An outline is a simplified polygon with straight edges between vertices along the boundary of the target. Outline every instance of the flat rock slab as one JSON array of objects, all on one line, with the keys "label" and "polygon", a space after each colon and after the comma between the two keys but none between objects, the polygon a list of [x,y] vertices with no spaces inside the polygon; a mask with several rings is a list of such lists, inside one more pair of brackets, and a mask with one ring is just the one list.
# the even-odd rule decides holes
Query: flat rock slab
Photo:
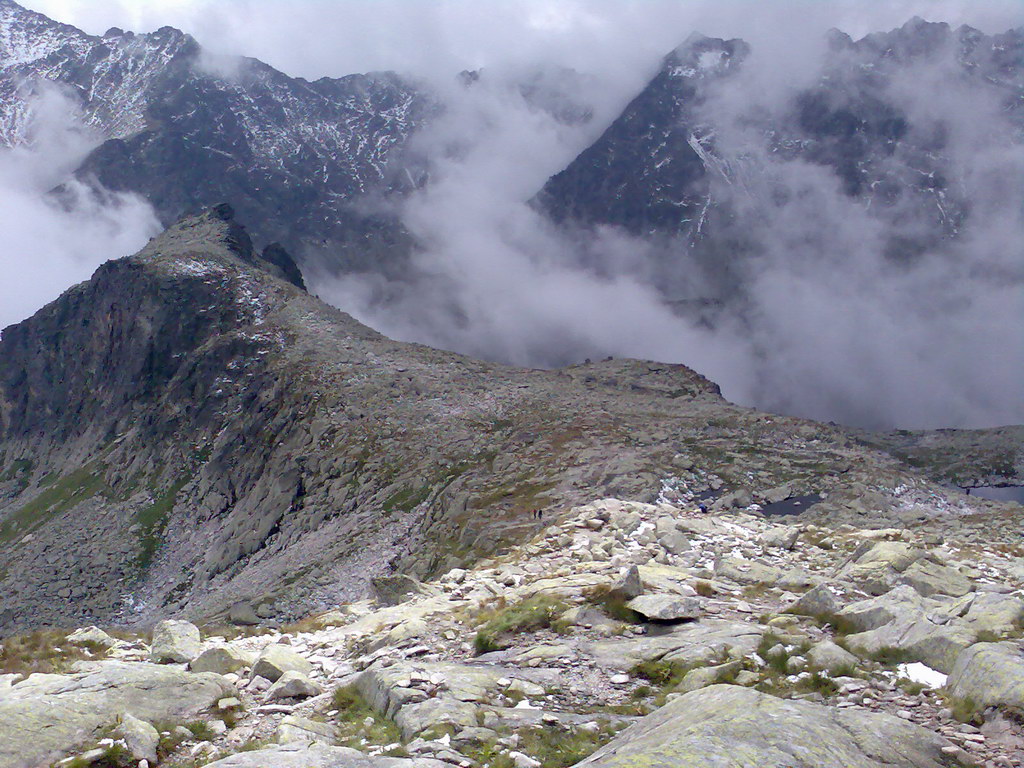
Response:
[{"label": "flat rock slab", "polygon": [[404,758],[372,757],[353,749],[315,744],[287,744],[254,751],[244,752],[207,764],[207,768],[450,768],[449,764],[436,760],[424,758]]},{"label": "flat rock slab", "polygon": [[701,605],[700,600],[694,597],[682,597],[677,595],[657,594],[651,594],[638,596],[627,603],[627,607],[649,619],[655,621],[674,622],[695,619],[701,615]]},{"label": "flat rock slab", "polygon": [[585,653],[595,658],[601,666],[612,669],[627,670],[639,662],[662,659],[684,663],[705,662],[715,660],[724,651],[736,650],[736,655],[749,655],[757,650],[763,631],[759,624],[713,619],[681,625],[661,634],[594,642],[582,647]]},{"label": "flat rock slab", "polygon": [[605,768],[843,768],[945,768],[950,762],[940,749],[949,743],[926,729],[891,716],[850,709],[837,709],[803,701],[785,700],[739,686],[716,685],[684,695],[642,719],[578,765]]},{"label": "flat rock slab", "polygon": [[77,665],[77,673],[66,675],[35,674],[11,688],[0,690],[0,764],[6,768],[38,768],[73,752],[95,739],[101,730],[115,724],[117,717],[126,712],[146,722],[186,721],[236,691],[222,676],[206,673],[197,674],[154,664],[103,661]]}]

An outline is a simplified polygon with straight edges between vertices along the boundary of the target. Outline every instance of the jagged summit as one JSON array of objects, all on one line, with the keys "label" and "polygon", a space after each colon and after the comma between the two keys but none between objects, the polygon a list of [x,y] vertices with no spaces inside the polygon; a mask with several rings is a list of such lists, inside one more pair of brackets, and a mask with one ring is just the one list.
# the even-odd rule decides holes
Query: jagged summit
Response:
[{"label": "jagged summit", "polygon": [[288,252],[278,243],[270,244],[260,254],[256,251],[247,229],[235,219],[234,209],[228,204],[220,203],[196,214],[185,216],[148,244],[137,256],[140,260],[155,259],[174,260],[180,258],[193,258],[200,252],[205,258],[218,257],[230,257],[259,268],[306,291],[300,270]]}]

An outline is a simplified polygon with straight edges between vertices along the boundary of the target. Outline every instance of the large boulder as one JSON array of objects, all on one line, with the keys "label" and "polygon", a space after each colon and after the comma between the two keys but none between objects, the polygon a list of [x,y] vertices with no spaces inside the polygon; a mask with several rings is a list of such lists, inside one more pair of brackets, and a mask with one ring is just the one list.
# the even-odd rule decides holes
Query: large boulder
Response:
[{"label": "large boulder", "polygon": [[847,636],[845,640],[848,649],[862,658],[921,662],[944,673],[949,673],[961,651],[976,641],[976,634],[963,622],[956,620],[940,624],[933,623],[924,613],[909,613],[879,628]]},{"label": "large boulder", "polygon": [[717,577],[729,580],[742,585],[775,585],[782,576],[782,571],[778,568],[755,561],[732,557],[723,557],[716,559],[714,565],[714,572]]},{"label": "large boulder", "polygon": [[190,663],[189,668],[195,672],[211,672],[219,674],[228,674],[248,667],[252,667],[256,659],[255,654],[230,645],[210,648],[203,652]]},{"label": "large boulder", "polygon": [[751,622],[742,622],[719,619],[703,619],[696,622],[680,624],[661,634],[596,641],[588,644],[583,649],[586,654],[594,657],[599,667],[626,671],[640,662],[660,659],[685,665],[709,664],[724,655],[736,658],[748,656],[756,651],[764,631],[760,626]]},{"label": "large boulder", "polygon": [[602,768],[677,768],[685,766],[708,768],[873,768],[943,768],[951,762],[941,749],[950,744],[930,731],[895,717],[853,709],[837,709],[804,701],[784,700],[740,686],[716,685],[683,695],[637,722],[577,766],[592,766]]},{"label": "large boulder", "polygon": [[1024,621],[1024,602],[1009,595],[994,593],[982,593],[975,596],[965,616],[966,621],[977,633],[1001,636],[1009,634],[1019,629]]},{"label": "large boulder", "polygon": [[157,747],[161,736],[154,726],[127,713],[122,718],[117,730],[117,734],[124,739],[127,748],[136,760],[146,760],[153,764],[157,762]]},{"label": "large boulder", "polygon": [[298,672],[287,671],[267,690],[267,700],[306,698],[318,695],[322,692],[321,687],[306,676]]},{"label": "large boulder", "polygon": [[853,554],[850,561],[839,571],[841,577],[869,594],[880,595],[890,590],[897,582],[902,574],[924,555],[924,551],[905,543],[896,541],[864,542]]},{"label": "large boulder", "polygon": [[207,768],[450,768],[450,764],[427,758],[397,758],[368,755],[350,748],[329,746],[317,743],[309,744],[298,742],[265,748],[260,750],[242,752],[207,764]]},{"label": "large boulder", "polygon": [[960,653],[949,675],[947,682],[947,693],[962,706],[973,711],[980,711],[991,706],[1014,708],[1024,713],[1024,654],[1015,642],[981,643],[972,646]]},{"label": "large boulder", "polygon": [[897,584],[907,584],[913,587],[917,592],[926,597],[938,594],[959,597],[965,595],[974,589],[972,583],[955,568],[939,564],[923,558],[910,565],[897,579]]},{"label": "large boulder", "polygon": [[677,622],[699,618],[701,614],[701,603],[699,599],[694,597],[682,597],[670,594],[650,594],[638,596],[626,604],[628,608],[650,620],[661,622]]},{"label": "large boulder", "polygon": [[809,590],[786,608],[785,612],[803,616],[820,617],[829,617],[837,613],[841,607],[839,602],[829,587],[823,583]]},{"label": "large boulder", "polygon": [[38,768],[73,752],[97,738],[105,729],[113,727],[125,713],[149,723],[190,720],[222,698],[234,695],[235,689],[219,675],[190,673],[179,669],[144,663],[102,661],[77,664],[75,673],[66,675],[36,674],[9,688],[0,690],[0,723],[7,724],[0,727],[0,764],[6,768]]},{"label": "large boulder", "polygon": [[201,640],[199,628],[189,622],[178,620],[165,620],[157,624],[153,631],[150,659],[156,663],[187,663],[199,656],[201,649]]},{"label": "large boulder", "polygon": [[834,675],[847,674],[857,666],[858,658],[830,640],[824,640],[814,645],[807,654],[807,660],[811,669],[825,671]]},{"label": "large boulder", "polygon": [[377,577],[371,579],[372,592],[376,600],[381,604],[387,606],[393,606],[405,602],[418,595],[428,594],[432,591],[414,577],[403,574],[397,574],[389,576]]},{"label": "large boulder", "polygon": [[296,672],[306,675],[312,674],[313,669],[312,664],[307,660],[288,646],[277,644],[273,644],[264,648],[252,669],[253,676],[258,676],[274,682],[287,672]]},{"label": "large boulder", "polygon": [[836,613],[836,617],[843,628],[858,632],[874,630],[910,613],[918,613],[923,610],[924,602],[920,595],[910,585],[901,585],[882,595],[855,602],[845,606]]}]

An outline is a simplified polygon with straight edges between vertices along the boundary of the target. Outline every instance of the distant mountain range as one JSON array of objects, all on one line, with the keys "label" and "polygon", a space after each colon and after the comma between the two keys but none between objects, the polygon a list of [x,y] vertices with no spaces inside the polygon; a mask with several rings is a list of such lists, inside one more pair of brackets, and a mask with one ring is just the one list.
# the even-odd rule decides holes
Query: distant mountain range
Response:
[{"label": "distant mountain range", "polygon": [[[892,225],[883,246],[888,256],[905,260],[957,237],[973,206],[950,158],[952,131],[940,108],[925,121],[905,110],[891,84],[916,67],[942,63],[948,79],[920,84],[939,103],[945,81],[974,89],[1000,102],[1005,125],[993,127],[1018,137],[1024,124],[1024,33],[1019,29],[996,35],[915,19],[898,29],[855,40],[833,31],[822,68],[812,82],[770,109],[722,111],[723,97],[740,87],[752,51],[745,42],[693,36],[666,57],[659,72],[594,142],[539,190],[533,204],[562,226],[585,230],[607,225],[666,244],[666,295],[678,294],[672,278],[695,259],[713,277],[693,299],[717,301],[737,288],[736,264],[762,250],[756,223],[777,190],[767,160],[798,160],[831,175],[844,195],[862,202],[883,226]],[[256,243],[283,242],[301,266],[397,274],[414,243],[401,224],[394,204],[406,190],[426,182],[421,164],[408,156],[410,138],[444,108],[427,89],[391,72],[309,81],[290,77],[253,58],[211,58],[192,37],[168,26],[147,35],[113,29],[97,38],[5,0],[0,0],[0,144],[15,145],[31,139],[30,96],[54,82],[77,101],[88,125],[105,137],[76,173],[111,190],[137,192],[150,201],[165,225],[187,212],[227,200],[251,226]],[[545,101],[542,107],[566,122],[590,119],[585,107],[547,91],[541,81],[523,84],[522,94]],[[478,74],[462,73],[467,88]]]}]

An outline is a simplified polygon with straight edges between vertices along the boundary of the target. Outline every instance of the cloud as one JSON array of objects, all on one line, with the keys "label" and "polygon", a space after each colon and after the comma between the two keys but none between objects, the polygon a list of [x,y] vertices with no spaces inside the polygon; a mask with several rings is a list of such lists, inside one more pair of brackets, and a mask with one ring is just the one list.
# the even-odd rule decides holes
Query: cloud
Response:
[{"label": "cloud", "polygon": [[[520,364],[553,365],[607,354],[684,362],[719,382],[728,396],[741,403],[863,425],[960,426],[1022,421],[1021,368],[1020,213],[1020,159],[1017,145],[999,130],[990,96],[955,86],[941,66],[908,73],[889,88],[919,124],[943,120],[950,139],[947,154],[972,213],[956,247],[929,251],[913,264],[896,265],[882,255],[888,238],[934,226],[914,205],[870,212],[843,194],[834,176],[806,163],[773,159],[761,139],[733,127],[734,117],[756,105],[774,111],[819,75],[826,29],[837,26],[854,37],[899,26],[913,15],[999,32],[1020,23],[1020,0],[892,0],[679,2],[655,0],[446,0],[431,3],[402,0],[307,0],[27,0],[30,6],[96,33],[113,24],[142,32],[169,23],[195,34],[219,68],[230,53],[257,57],[291,74],[311,78],[385,69],[414,74],[431,84],[447,107],[446,116],[417,138],[419,153],[427,158],[431,183],[404,204],[402,220],[424,246],[401,284],[368,274],[313,281],[321,295],[390,335]],[[704,294],[723,279],[666,251],[665,247],[607,229],[588,239],[554,230],[526,204],[549,176],[564,167],[606,127],[656,70],[661,57],[693,32],[746,39],[755,50],[734,100],[714,103],[721,151],[755,159],[763,174],[750,180],[754,200],[740,211],[760,242],[762,259],[735,267],[743,275],[742,306],[718,314],[715,328],[681,317],[665,296]],[[540,73],[593,117],[587,121],[567,121],[518,87]],[[483,78],[470,89],[457,84],[454,74],[464,69],[483,69]]]},{"label": "cloud", "polygon": [[[101,262],[137,251],[160,227],[148,204],[134,196],[95,192],[67,178],[99,140],[84,129],[76,114],[75,104],[55,87],[45,87],[30,100],[30,118],[25,145],[0,150],[0,229],[3,233],[3,244],[0,248],[0,275],[4,275],[0,298],[0,329],[25,319],[73,284],[85,280]],[[46,193],[63,182],[68,182],[60,202]]]}]

